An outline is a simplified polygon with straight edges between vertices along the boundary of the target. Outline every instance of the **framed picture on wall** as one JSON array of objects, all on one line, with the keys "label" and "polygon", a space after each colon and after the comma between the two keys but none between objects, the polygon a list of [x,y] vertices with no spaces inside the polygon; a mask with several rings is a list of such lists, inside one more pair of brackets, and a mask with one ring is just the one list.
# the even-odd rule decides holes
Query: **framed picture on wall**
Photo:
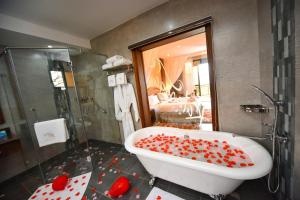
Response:
[{"label": "framed picture on wall", "polygon": [[4,114],[3,116],[2,110],[0,105],[0,124],[1,124],[5,123]]}]

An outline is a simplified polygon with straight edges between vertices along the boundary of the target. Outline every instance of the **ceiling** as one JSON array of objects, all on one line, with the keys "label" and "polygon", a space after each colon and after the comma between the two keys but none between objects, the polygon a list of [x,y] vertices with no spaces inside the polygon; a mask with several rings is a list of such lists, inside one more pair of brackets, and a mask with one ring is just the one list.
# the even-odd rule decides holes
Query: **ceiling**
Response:
[{"label": "ceiling", "polygon": [[160,58],[164,58],[182,56],[187,55],[192,56],[206,54],[206,38],[205,33],[201,33],[193,36],[164,45],[145,51],[147,55],[155,55]]},{"label": "ceiling", "polygon": [[168,0],[50,0],[0,0],[0,13],[50,28],[84,38],[91,39],[105,32],[110,30],[127,21],[167,1]]}]

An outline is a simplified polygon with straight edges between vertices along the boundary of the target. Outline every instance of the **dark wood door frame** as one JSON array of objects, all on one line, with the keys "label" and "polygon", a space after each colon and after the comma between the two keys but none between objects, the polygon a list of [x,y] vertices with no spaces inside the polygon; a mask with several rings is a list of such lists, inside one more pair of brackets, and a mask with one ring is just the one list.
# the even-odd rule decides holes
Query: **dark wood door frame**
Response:
[{"label": "dark wood door frame", "polygon": [[136,85],[137,95],[141,119],[142,127],[152,126],[151,115],[149,108],[149,104],[148,100],[147,89],[144,71],[144,65],[143,61],[142,52],[165,44],[186,38],[190,37],[197,34],[205,32],[206,36],[207,54],[208,62],[209,66],[210,80],[211,104],[213,126],[213,130],[219,130],[217,100],[216,86],[215,77],[215,71],[213,63],[212,36],[212,17],[207,17],[197,21],[178,28],[142,41],[129,46],[128,48],[132,51],[133,64],[134,68]]}]

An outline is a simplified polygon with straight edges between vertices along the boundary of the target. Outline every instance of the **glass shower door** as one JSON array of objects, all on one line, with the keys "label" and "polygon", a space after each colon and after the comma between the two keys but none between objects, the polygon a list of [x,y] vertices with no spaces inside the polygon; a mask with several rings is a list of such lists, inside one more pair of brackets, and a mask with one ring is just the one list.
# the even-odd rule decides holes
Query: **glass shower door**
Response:
[{"label": "glass shower door", "polygon": [[[17,84],[24,111],[33,141],[35,148],[38,152],[38,158],[41,165],[43,174],[45,178],[45,182],[51,182],[55,176],[66,173],[71,176],[75,176],[92,170],[92,165],[90,161],[89,152],[87,145],[87,139],[84,130],[84,126],[80,125],[77,121],[81,118],[79,105],[76,92],[76,86],[74,81],[72,69],[70,63],[69,53],[67,49],[12,49],[9,53],[13,67],[13,71]],[[57,143],[42,147],[39,146],[33,126],[34,123],[58,118],[65,118],[70,137],[66,143]]]},{"label": "glass shower door", "polygon": [[[37,154],[34,150],[29,128],[26,123],[26,119],[22,110],[18,96],[15,90],[15,84],[11,76],[9,65],[7,65],[6,58],[3,54],[0,59],[0,103],[1,113],[2,119],[0,125],[0,133],[1,137],[0,142],[0,183],[32,167],[38,164],[37,160],[35,158]],[[42,182],[41,176],[37,178]]]}]

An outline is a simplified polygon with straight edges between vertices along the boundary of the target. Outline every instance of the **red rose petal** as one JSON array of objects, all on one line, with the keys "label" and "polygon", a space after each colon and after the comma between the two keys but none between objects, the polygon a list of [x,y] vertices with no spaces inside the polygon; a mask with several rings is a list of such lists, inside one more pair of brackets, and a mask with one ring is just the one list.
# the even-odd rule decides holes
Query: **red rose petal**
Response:
[{"label": "red rose petal", "polygon": [[174,136],[170,136],[159,134],[154,136],[150,136],[146,138],[141,139],[134,144],[140,146],[151,151],[159,152],[191,159],[196,161],[197,159],[202,160],[204,159],[209,162],[218,165],[224,165],[230,167],[244,167],[245,163],[248,166],[251,162],[250,158],[240,149],[230,145],[225,141],[220,141],[217,139],[212,140],[212,141],[200,139],[185,139],[181,137]]},{"label": "red rose petal", "polygon": [[136,187],[134,189],[133,187],[133,191],[136,193],[139,193],[139,189]]},{"label": "red rose petal", "polygon": [[85,196],[83,196],[81,200],[87,200],[87,197]]},{"label": "red rose petal", "polygon": [[242,167],[246,167],[248,165],[244,163],[240,163],[241,168]]},{"label": "red rose petal", "polygon": [[92,193],[95,193],[96,192],[96,188],[94,187],[92,187],[91,190]]}]

